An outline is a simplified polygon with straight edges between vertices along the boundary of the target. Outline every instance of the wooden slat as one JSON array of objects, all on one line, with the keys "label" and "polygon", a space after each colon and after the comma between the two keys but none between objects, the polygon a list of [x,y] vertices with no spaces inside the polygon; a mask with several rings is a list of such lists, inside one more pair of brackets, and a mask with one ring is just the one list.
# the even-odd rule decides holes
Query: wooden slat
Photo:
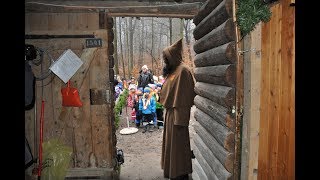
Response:
[{"label": "wooden slat", "polygon": [[270,105],[270,64],[272,60],[269,56],[271,48],[271,36],[270,26],[271,28],[270,22],[262,23],[262,37],[261,54],[262,52],[261,65],[262,69],[261,70],[261,102],[260,124],[259,143],[258,166],[258,179],[268,179],[269,175],[268,173],[269,161],[269,157],[268,148],[269,144],[268,137],[269,129],[270,109],[269,111]]},{"label": "wooden slat", "polygon": [[220,65],[216,66],[200,67],[195,68],[194,72],[196,80],[202,82],[209,83],[213,84],[226,86],[235,87],[235,76],[236,70],[235,66],[231,64],[232,65]]},{"label": "wooden slat", "polygon": [[269,169],[269,178],[271,177],[273,179],[278,178],[278,166],[277,161],[279,156],[278,147],[279,130],[280,114],[280,99],[281,97],[280,92],[281,86],[280,82],[281,58],[281,22],[282,8],[280,3],[271,8],[273,19],[270,21],[271,25],[271,38],[272,42],[271,51],[272,51],[270,59],[271,60],[270,65],[271,69],[270,79],[270,103],[269,105],[271,108],[269,112],[271,114],[269,128],[269,137],[268,137],[270,141],[268,149],[270,166]]},{"label": "wooden slat", "polygon": [[210,14],[197,25],[193,32],[194,38],[197,40],[204,36],[227,20],[228,18],[232,17],[232,0],[223,0]]},{"label": "wooden slat", "polygon": [[219,142],[221,146],[225,148],[227,151],[232,152],[234,151],[234,133],[226,128],[226,127],[217,122],[208,115],[202,111],[198,109],[197,108],[194,115],[196,119],[201,125],[203,127]]},{"label": "wooden slat", "polygon": [[197,25],[209,14],[220,4],[222,0],[207,0],[203,6],[202,4],[202,6],[197,14],[193,19],[193,23],[196,25]]},{"label": "wooden slat", "polygon": [[[197,134],[194,137],[194,141],[195,145],[203,157],[205,157],[205,159],[208,164],[211,168],[218,179],[232,179],[232,174],[225,169],[225,168],[211,151],[208,147]],[[210,138],[212,137],[208,137],[206,138]]]},{"label": "wooden slat", "polygon": [[208,50],[222,45],[230,42],[235,40],[236,39],[235,34],[235,27],[234,29],[235,24],[233,22],[232,18],[230,18],[216,28],[195,42],[194,47],[194,51],[199,54],[200,53]]},{"label": "wooden slat", "polygon": [[203,170],[207,178],[211,180],[211,179],[214,180],[218,180],[218,178],[214,173],[207,161],[206,159],[201,153],[197,146],[195,145],[193,148],[193,150],[194,154],[200,165],[202,170]]},{"label": "wooden slat", "polygon": [[[106,104],[100,105],[90,105],[91,117],[92,134],[94,153],[97,158],[98,162],[98,167],[108,167],[110,168],[114,166],[112,160],[113,156],[112,148],[113,150],[112,132],[112,128],[110,119],[108,118],[112,112],[111,108]],[[90,89],[99,89],[106,90],[106,83],[109,79],[108,74],[107,76],[108,64],[110,64],[106,61],[107,55],[107,48],[101,48],[96,51],[98,51],[93,63],[90,69]]]},{"label": "wooden slat", "polygon": [[[234,154],[230,152],[229,152],[222,147],[215,138],[208,133],[198,122],[194,122],[193,127],[196,132],[202,140],[204,142],[214,155],[220,162],[225,168],[227,170],[231,172],[233,169]],[[194,137],[196,136],[195,134]]]},{"label": "wooden slat", "polygon": [[255,47],[258,52],[250,53],[250,74],[250,94],[251,96],[249,100],[250,105],[249,114],[250,112],[249,123],[249,147],[248,154],[249,152],[248,173],[248,180],[257,179],[258,159],[259,143],[259,137],[260,115],[260,99],[261,93],[260,95],[261,89],[260,82],[261,74],[261,50],[259,54],[259,51],[261,48],[261,24],[260,22],[252,32],[250,42],[251,44],[250,49]]},{"label": "wooden slat", "polygon": [[198,95],[194,98],[194,102],[197,108],[203,111],[208,113],[210,116],[221,124],[227,127],[233,132],[235,127],[234,120],[230,114],[229,114],[231,110],[229,110],[226,108],[206,98],[205,98]]},{"label": "wooden slat", "polygon": [[203,97],[207,98],[217,103],[222,106],[227,107],[225,108],[230,108],[235,105],[235,92],[234,88],[223,86],[206,83],[201,82],[197,82],[195,85],[195,92]]},{"label": "wooden slat", "polygon": [[[288,134],[286,130],[285,133],[289,135],[288,142],[288,151],[284,151],[288,157],[285,156],[286,163],[288,168],[287,175],[289,179],[295,180],[295,142],[296,133],[295,128],[295,94],[295,10],[294,6],[286,6],[283,10],[283,14],[285,21],[283,30],[287,31],[289,32],[284,32],[285,41],[282,41],[287,43],[286,47],[282,48],[283,49],[291,50],[290,53],[283,53],[284,57],[282,57],[284,60],[283,64],[287,64],[288,68],[288,73],[287,78],[283,81],[289,81],[288,90],[290,93],[291,98],[287,98],[290,100],[287,104],[289,104],[288,110],[289,112],[289,117],[286,123],[285,127],[288,127]],[[291,2],[295,3],[295,1],[291,0]],[[284,101],[281,102],[285,103]],[[286,2],[288,1],[283,1]]]},{"label": "wooden slat", "polygon": [[194,162],[193,165],[192,179],[195,180],[208,180],[207,176],[206,175],[201,166],[196,158],[192,161]]},{"label": "wooden slat", "polygon": [[294,31],[295,12],[294,7],[288,5],[293,1],[287,0],[281,2],[282,6],[282,12],[281,43],[281,47],[282,51],[281,56],[281,65],[280,74],[279,74],[281,83],[280,100],[280,111],[281,113],[279,119],[279,139],[278,154],[279,154],[277,162],[278,166],[278,176],[283,179],[295,179],[295,145],[294,141],[295,137],[295,128],[294,130],[295,122],[295,92],[294,88],[295,84],[295,65],[295,49],[294,45],[295,41]]},{"label": "wooden slat", "polygon": [[231,42],[225,44],[209,50],[201,53],[200,54],[196,54],[194,62],[196,66],[196,67],[213,66],[219,65],[234,64],[236,61],[236,55],[235,46],[235,42]]}]

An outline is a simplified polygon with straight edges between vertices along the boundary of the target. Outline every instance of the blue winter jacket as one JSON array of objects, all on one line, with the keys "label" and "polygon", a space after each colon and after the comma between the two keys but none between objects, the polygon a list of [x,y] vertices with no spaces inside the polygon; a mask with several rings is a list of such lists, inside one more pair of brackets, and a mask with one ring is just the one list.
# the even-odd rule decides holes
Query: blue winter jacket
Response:
[{"label": "blue winter jacket", "polygon": [[154,98],[155,97],[151,97],[150,99],[150,103],[145,110],[144,108],[143,110],[143,100],[147,100],[143,98],[142,97],[139,101],[139,110],[141,110],[143,114],[151,114],[156,112],[156,102]]}]

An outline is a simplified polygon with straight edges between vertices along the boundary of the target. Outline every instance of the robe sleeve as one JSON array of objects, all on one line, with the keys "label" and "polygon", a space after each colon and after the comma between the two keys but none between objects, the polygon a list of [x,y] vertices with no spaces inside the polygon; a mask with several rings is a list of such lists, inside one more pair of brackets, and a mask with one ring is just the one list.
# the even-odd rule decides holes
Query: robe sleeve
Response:
[{"label": "robe sleeve", "polygon": [[178,108],[173,108],[174,110],[174,125],[187,126],[189,125],[190,113],[191,108],[189,107],[180,107]]}]

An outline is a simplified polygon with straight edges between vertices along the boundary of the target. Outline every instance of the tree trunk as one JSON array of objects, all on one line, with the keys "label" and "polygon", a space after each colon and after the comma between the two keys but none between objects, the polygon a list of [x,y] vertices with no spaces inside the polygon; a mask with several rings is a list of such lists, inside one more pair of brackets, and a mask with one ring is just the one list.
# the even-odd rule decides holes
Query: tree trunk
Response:
[{"label": "tree trunk", "polygon": [[119,67],[118,60],[118,52],[117,48],[118,50],[117,35],[118,37],[117,32],[117,28],[116,24],[117,26],[116,19],[118,18],[114,17],[114,35],[115,33],[114,40],[114,66],[115,74],[119,74],[119,69],[118,65]]},{"label": "tree trunk", "polygon": [[169,18],[169,29],[170,37],[169,35],[170,39],[170,46],[173,42],[172,41],[172,18]]},{"label": "tree trunk", "polygon": [[[129,39],[129,35],[130,29],[127,27],[129,26],[128,23],[129,19],[130,18],[126,17],[126,22],[125,20],[126,24],[125,22],[126,26],[126,29],[124,30],[126,33],[126,42],[127,62],[128,71],[128,75],[129,77],[131,72],[130,69],[130,52]],[[125,76],[124,78],[126,78]]]},{"label": "tree trunk", "polygon": [[123,44],[122,41],[122,25],[121,27],[122,20],[120,16],[119,18],[119,35],[120,45],[121,57],[122,63],[123,77],[127,76],[126,75],[125,71],[124,58],[124,52],[122,44]]}]

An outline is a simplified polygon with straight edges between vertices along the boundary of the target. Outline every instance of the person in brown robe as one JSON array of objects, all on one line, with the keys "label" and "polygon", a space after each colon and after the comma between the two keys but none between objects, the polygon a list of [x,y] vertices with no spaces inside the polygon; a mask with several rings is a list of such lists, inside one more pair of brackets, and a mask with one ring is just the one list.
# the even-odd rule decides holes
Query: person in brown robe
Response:
[{"label": "person in brown robe", "polygon": [[192,167],[190,142],[188,125],[189,127],[190,112],[195,96],[194,88],[195,82],[194,77],[187,65],[183,64],[182,53],[182,39],[181,39],[163,50],[163,58],[165,63],[164,72],[165,81],[160,92],[160,102],[165,108],[165,114],[163,138],[162,146],[161,167],[164,171],[164,177],[172,179],[188,179],[188,174],[192,173]]}]

